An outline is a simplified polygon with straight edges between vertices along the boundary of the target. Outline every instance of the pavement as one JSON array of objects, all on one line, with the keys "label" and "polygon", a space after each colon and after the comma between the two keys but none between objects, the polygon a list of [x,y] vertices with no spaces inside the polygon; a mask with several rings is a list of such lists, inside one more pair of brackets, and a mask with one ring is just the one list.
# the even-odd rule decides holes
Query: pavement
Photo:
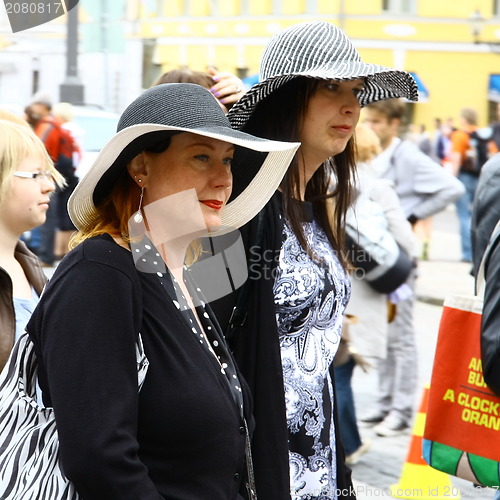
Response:
[{"label": "pavement", "polygon": [[[418,360],[419,389],[415,401],[415,412],[418,412],[425,386],[429,384],[443,300],[450,293],[458,293],[469,294],[473,293],[473,279],[470,274],[471,264],[461,262],[458,221],[453,205],[433,217],[433,227],[429,251],[429,260],[419,262],[419,276],[417,280],[417,300],[414,313]],[[434,469],[428,468],[431,472],[425,470],[421,473],[405,470],[406,460],[413,435],[413,422],[409,430],[395,437],[377,437],[371,428],[360,427],[363,440],[368,439],[372,442],[371,450],[352,466],[353,481],[358,500],[399,498],[425,500],[453,499],[476,500],[480,498],[488,499],[493,498],[495,491],[489,488],[478,489],[470,482],[443,474],[437,484],[434,475]],[[354,373],[352,384],[358,416],[362,416],[370,410],[376,399],[377,378],[375,370],[365,373],[357,368]],[[45,270],[48,276],[52,275],[53,269],[49,268]],[[441,493],[438,495],[437,485]]]}]

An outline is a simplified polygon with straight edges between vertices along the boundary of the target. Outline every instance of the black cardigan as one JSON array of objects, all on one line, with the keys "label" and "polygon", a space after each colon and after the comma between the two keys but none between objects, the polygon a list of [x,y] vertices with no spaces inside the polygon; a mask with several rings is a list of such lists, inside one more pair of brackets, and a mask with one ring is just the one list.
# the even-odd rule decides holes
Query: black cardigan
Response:
[{"label": "black cardigan", "polygon": [[[290,488],[287,423],[281,357],[273,293],[274,275],[282,243],[283,221],[280,217],[281,194],[277,192],[264,209],[264,229],[262,249],[256,249],[258,216],[240,229],[249,262],[249,278],[252,282],[247,303],[247,319],[231,343],[238,365],[249,385],[253,398],[256,427],[252,443],[252,448],[258,496],[259,500],[290,500]],[[345,456],[340,436],[336,398],[334,389],[334,415],[336,442],[338,498],[356,498],[352,486],[351,471],[345,464]],[[210,304],[223,330],[226,329],[240,290],[237,290],[232,294]],[[332,381],[334,385],[333,374],[331,369]]]},{"label": "black cardigan", "polygon": [[[241,498],[238,493],[245,470],[245,439],[244,424],[216,359],[199,343],[155,274],[137,272],[130,252],[119,246],[107,235],[85,241],[63,259],[49,283],[28,325],[28,333],[34,342],[40,365],[40,383],[46,404],[54,407],[60,442],[60,461],[66,474],[86,500],[117,500],[202,499],[233,500]],[[142,390],[138,395],[135,344],[139,331],[150,364]]]}]

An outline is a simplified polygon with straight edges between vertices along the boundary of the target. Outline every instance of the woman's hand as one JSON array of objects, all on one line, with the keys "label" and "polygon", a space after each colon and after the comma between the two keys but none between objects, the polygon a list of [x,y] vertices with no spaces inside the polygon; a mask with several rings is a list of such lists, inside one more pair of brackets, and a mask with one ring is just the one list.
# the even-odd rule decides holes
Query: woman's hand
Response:
[{"label": "woman's hand", "polygon": [[220,72],[212,67],[208,67],[208,72],[216,83],[214,85],[210,90],[217,99],[228,108],[228,109],[242,97],[246,91],[242,80],[235,75],[229,72]]}]

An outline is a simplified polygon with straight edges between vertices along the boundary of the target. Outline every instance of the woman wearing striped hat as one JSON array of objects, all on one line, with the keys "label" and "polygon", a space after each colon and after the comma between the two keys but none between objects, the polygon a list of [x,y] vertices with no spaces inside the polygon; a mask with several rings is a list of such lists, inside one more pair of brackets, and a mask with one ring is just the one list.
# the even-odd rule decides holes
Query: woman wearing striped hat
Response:
[{"label": "woman wearing striped hat", "polygon": [[[353,135],[362,105],[376,100],[402,97],[417,101],[417,85],[409,73],[363,62],[347,36],[334,25],[320,21],[293,25],[274,36],[264,50],[260,70],[260,82],[252,87],[227,114],[233,127],[270,139],[302,142],[278,190],[260,214],[241,229],[249,261],[249,279],[242,289],[212,305],[222,325],[227,325],[236,359],[250,386],[254,397],[256,426],[253,442],[254,467],[259,498],[277,500],[333,499],[355,497],[349,471],[344,464],[344,456],[338,432],[334,385],[329,369],[339,344],[343,313],[350,295],[346,256],[343,252],[345,213],[351,202],[352,180],[355,169]],[[234,182],[233,196],[242,189]],[[233,310],[246,320],[236,320]]]}]

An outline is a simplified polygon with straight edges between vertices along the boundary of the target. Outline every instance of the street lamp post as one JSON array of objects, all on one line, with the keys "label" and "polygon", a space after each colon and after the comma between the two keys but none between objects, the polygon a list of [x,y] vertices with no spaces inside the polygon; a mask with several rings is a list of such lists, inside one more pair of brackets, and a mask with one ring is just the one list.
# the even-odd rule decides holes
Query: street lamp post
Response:
[{"label": "street lamp post", "polygon": [[66,67],[66,77],[64,81],[60,86],[60,100],[63,102],[68,102],[73,104],[84,103],[84,88],[78,76],[78,5],[67,11],[67,24]]},{"label": "street lamp post", "polygon": [[475,44],[483,44],[488,45],[491,51],[500,54],[500,41],[485,41],[481,39],[481,34],[483,29],[484,23],[486,20],[481,13],[479,9],[476,9],[469,18],[469,23],[471,28],[471,32]]}]

